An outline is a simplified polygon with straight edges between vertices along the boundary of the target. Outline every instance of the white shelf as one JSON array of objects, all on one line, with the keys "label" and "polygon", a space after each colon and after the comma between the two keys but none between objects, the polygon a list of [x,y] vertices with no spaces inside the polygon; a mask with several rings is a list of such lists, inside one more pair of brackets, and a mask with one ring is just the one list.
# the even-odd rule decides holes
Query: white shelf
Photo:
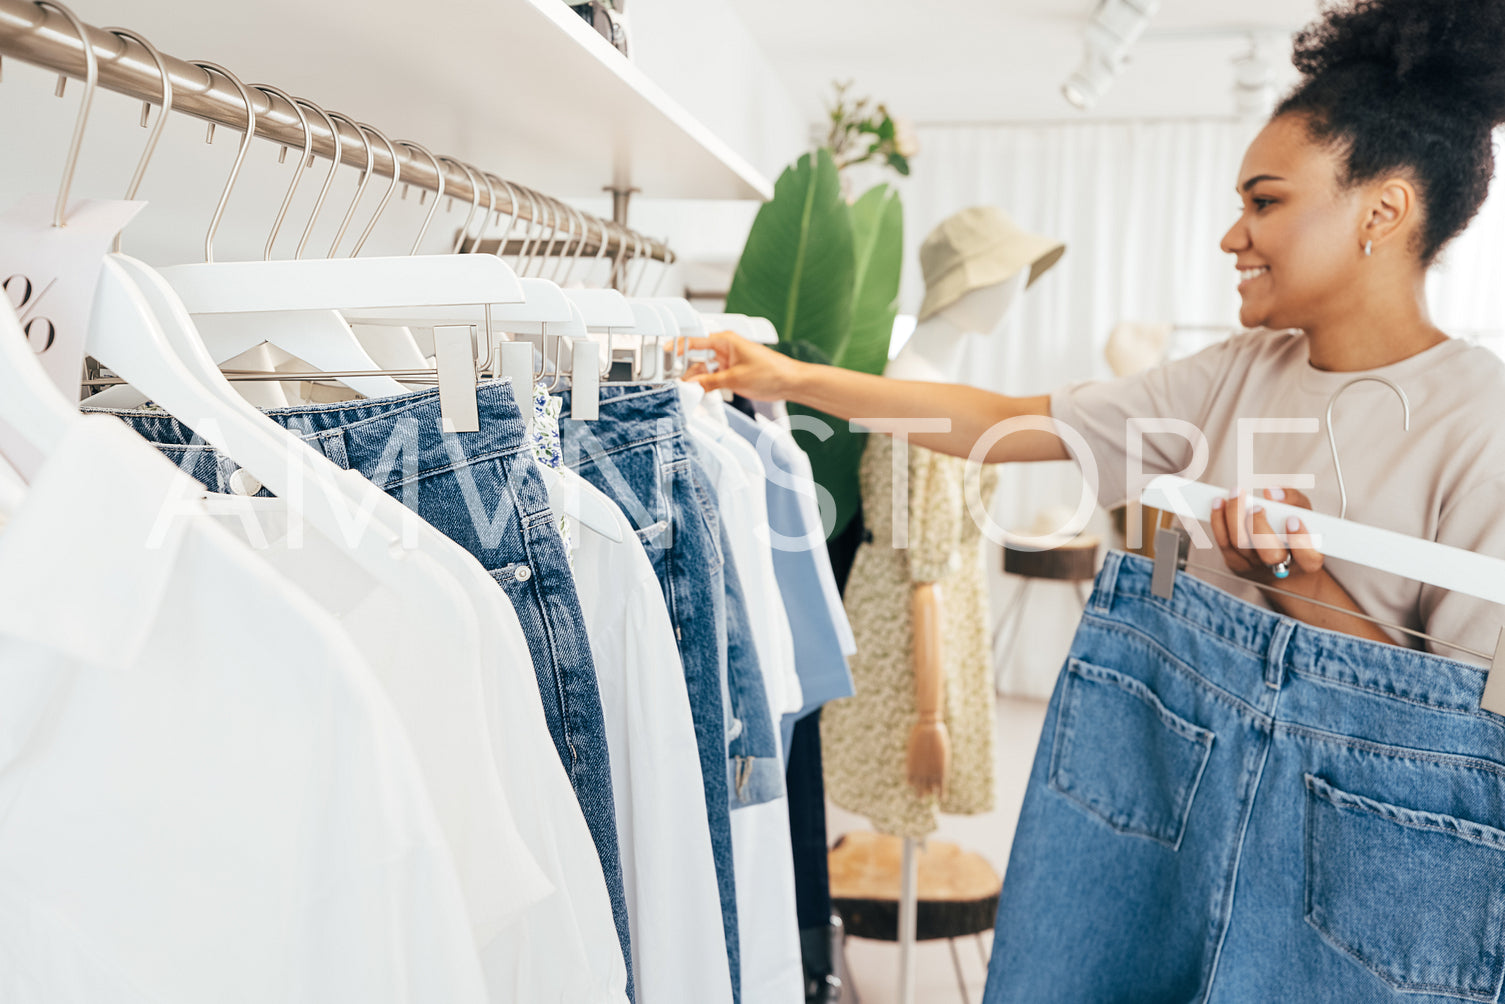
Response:
[{"label": "white shelf", "polygon": [[118,24],[141,32],[163,51],[185,59],[208,59],[225,65],[248,83],[264,81],[383,129],[394,139],[410,139],[551,195],[566,198],[599,197],[605,187],[636,188],[647,198],[762,200],[772,197],[771,183],[613,48],[561,0],[263,0],[253,3],[211,0],[193,16],[180,0],[74,0],[72,7],[86,22]]}]

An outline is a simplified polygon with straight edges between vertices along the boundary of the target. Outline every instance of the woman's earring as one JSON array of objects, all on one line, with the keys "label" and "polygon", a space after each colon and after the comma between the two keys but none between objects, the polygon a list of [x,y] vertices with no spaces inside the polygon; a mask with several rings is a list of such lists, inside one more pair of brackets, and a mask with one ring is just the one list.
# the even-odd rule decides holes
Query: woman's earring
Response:
[{"label": "woman's earring", "polygon": [[1364,254],[1367,258],[1372,255],[1372,247],[1373,243],[1372,240],[1367,240],[1364,249]]}]

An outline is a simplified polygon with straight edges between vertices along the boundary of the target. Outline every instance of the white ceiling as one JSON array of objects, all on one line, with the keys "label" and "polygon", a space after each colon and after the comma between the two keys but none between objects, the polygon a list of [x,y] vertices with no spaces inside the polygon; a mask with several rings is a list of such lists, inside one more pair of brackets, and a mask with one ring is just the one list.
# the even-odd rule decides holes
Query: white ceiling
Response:
[{"label": "white ceiling", "polygon": [[886,102],[895,113],[918,123],[1066,120],[1081,118],[1224,116],[1234,114],[1232,58],[1248,49],[1247,31],[1254,30],[1271,39],[1282,91],[1295,78],[1288,61],[1290,34],[1317,14],[1319,0],[1166,0],[1108,95],[1089,113],[1078,112],[1061,97],[1060,87],[1082,56],[1082,30],[1097,7],[1095,0],[789,0],[753,0],[738,7],[741,16],[792,93],[817,118],[833,79],[854,80],[854,92]]}]

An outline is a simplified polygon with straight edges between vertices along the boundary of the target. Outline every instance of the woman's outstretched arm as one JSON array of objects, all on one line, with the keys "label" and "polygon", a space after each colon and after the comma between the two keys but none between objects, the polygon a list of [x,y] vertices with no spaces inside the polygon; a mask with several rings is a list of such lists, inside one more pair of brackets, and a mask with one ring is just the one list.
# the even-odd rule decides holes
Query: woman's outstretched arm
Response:
[{"label": "woman's outstretched arm", "polygon": [[[728,389],[755,400],[785,400],[803,404],[842,419],[908,421],[939,418],[950,420],[949,431],[909,431],[909,442],[938,452],[966,458],[989,430],[1008,420],[1023,417],[1050,417],[1049,396],[1009,397],[965,385],[898,380],[796,360],[726,331],[703,338],[685,340],[688,350],[709,349],[715,353],[719,369],[709,373],[692,370],[690,378],[708,390]],[[1028,430],[1013,433],[994,442],[983,460],[988,463],[1069,459],[1069,454],[1058,437],[1048,431]]]}]

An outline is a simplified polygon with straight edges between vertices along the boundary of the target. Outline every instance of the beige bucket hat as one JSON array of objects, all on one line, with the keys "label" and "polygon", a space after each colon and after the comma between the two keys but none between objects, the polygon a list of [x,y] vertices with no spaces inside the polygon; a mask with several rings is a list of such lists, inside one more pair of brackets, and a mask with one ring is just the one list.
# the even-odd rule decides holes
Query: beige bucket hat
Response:
[{"label": "beige bucket hat", "polygon": [[1020,229],[1001,209],[991,206],[977,206],[961,210],[941,222],[921,244],[919,256],[927,291],[917,317],[921,322],[976,289],[1006,281],[1028,265],[1032,270],[1026,286],[1031,285],[1060,259],[1066,249],[1064,244]]}]

